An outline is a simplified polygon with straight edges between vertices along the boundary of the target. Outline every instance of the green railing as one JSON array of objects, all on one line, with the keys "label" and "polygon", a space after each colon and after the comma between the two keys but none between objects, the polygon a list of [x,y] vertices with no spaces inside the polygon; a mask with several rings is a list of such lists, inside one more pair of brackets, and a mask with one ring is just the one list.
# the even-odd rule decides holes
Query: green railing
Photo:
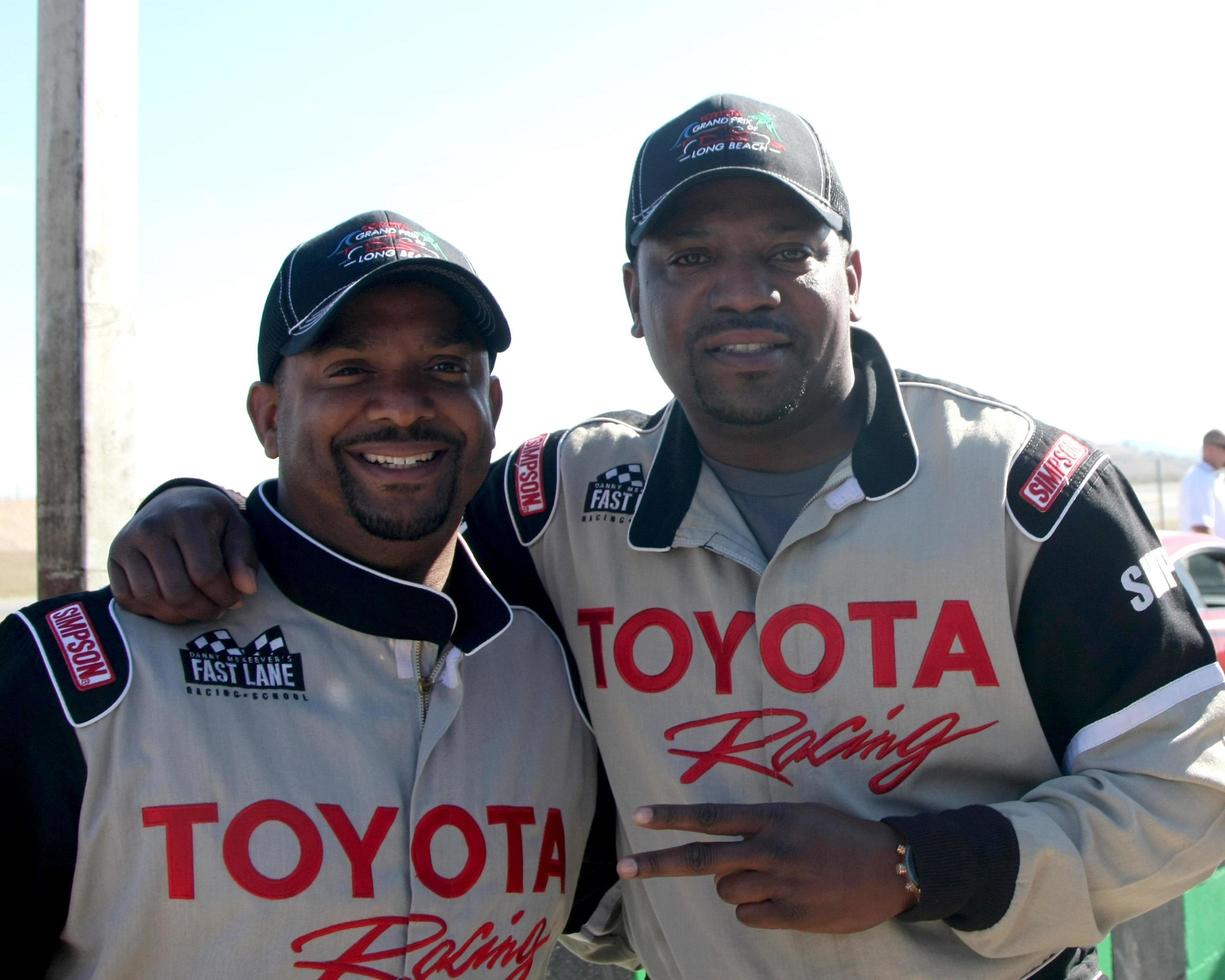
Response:
[{"label": "green railing", "polygon": [[[1182,946],[1164,940],[1165,948],[1144,950],[1145,962],[1141,967],[1131,963],[1114,962],[1116,952],[1121,944],[1110,937],[1098,947],[1103,970],[1111,979],[1145,977],[1156,971],[1161,975],[1152,980],[1183,976],[1188,980],[1225,980],[1225,866],[1208,880],[1185,894],[1181,900],[1181,908],[1174,902],[1167,911],[1159,910],[1151,915],[1175,917],[1181,912],[1182,926]],[[1168,936],[1170,932],[1156,928],[1152,935]],[[1124,924],[1119,931],[1128,929],[1130,925]],[[1129,954],[1120,952],[1120,959],[1124,958]]]}]

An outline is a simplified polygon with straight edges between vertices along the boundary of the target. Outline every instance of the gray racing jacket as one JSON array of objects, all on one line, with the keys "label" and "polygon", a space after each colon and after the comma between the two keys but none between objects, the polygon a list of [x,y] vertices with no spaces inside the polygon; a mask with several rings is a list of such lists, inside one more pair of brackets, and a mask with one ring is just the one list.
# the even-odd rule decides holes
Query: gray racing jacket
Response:
[{"label": "gray racing jacket", "polygon": [[872,336],[854,330],[857,377],[867,394],[868,418],[853,450],[804,509],[774,555],[767,559],[714,474],[703,465],[691,427],[675,402],[654,416],[612,415],[529,441],[500,463],[469,511],[469,539],[495,581],[551,619],[568,640],[619,810],[621,852],[668,847],[692,836],[637,829],[628,816],[647,803],[819,801],[868,818],[886,819],[912,843],[924,899],[906,915],[859,934],[838,937],[742,927],[708,880],[664,879],[623,883],[625,926],[653,980],[704,980],[711,977],[1013,977],[1064,974],[1075,947],[1090,947],[1115,925],[1183,891],[1210,873],[1225,856],[1225,687],[1208,638],[1126,483],[1100,451],[1012,407],[955,386],[893,371]]},{"label": "gray racing jacket", "polygon": [[[50,599],[22,610],[0,625],[0,775],[8,793],[0,817],[12,910],[4,917],[5,976],[198,978],[541,977],[573,897],[594,801],[596,750],[575,703],[559,640],[532,612],[508,606],[461,544],[444,593],[389,577],[333,553],[288,523],[275,509],[275,482],[254,492],[247,509],[263,568],[257,594],[213,624],[164,625],[119,610],[106,591]],[[418,683],[438,656],[434,686]]]}]

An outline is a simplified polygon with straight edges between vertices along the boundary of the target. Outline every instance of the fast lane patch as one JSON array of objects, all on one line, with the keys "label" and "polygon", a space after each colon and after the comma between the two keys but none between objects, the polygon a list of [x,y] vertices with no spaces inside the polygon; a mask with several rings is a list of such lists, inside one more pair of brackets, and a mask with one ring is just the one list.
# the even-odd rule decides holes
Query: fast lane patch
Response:
[{"label": "fast lane patch", "polygon": [[211,630],[197,636],[180,649],[184,679],[191,694],[269,700],[307,700],[301,654],[290,652],[280,626],[272,626],[245,645],[240,645],[226,629]]},{"label": "fast lane patch", "polygon": [[616,515],[627,519],[634,514],[645,483],[642,465],[637,463],[617,465],[602,473],[589,483],[584,500],[584,521],[607,519],[593,516],[599,514]]}]

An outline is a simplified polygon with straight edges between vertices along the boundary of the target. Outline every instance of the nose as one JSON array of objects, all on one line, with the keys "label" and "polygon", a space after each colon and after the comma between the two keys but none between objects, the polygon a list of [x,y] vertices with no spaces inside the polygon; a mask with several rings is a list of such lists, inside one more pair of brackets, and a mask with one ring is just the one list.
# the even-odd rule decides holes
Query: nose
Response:
[{"label": "nose", "polygon": [[709,298],[712,308],[718,311],[744,313],[773,309],[781,304],[781,294],[763,264],[750,258],[739,259],[728,258],[718,263],[715,280],[710,291]]},{"label": "nose", "polygon": [[389,375],[377,384],[370,386],[365,408],[366,416],[369,421],[385,424],[389,423],[401,427],[407,427],[420,420],[434,418],[436,414],[436,405],[427,385],[408,372]]}]

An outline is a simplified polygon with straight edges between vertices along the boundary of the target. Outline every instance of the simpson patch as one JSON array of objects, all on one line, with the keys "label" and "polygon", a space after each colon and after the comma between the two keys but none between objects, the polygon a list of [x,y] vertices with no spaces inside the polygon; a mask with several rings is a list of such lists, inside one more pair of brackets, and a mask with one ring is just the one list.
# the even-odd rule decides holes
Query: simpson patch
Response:
[{"label": "simpson patch", "polygon": [[1017,524],[1029,535],[1039,540],[1046,540],[1054,530],[1088,478],[1105,457],[1103,453],[1066,432],[1038,423],[1026,447],[1013,463],[1008,478],[1007,501],[1009,510]]},{"label": "simpson patch", "polygon": [[108,713],[124,696],[130,676],[130,662],[125,641],[110,613],[111,594],[108,588],[97,592],[57,597],[26,608],[18,613],[35,639],[66,716],[74,728],[86,725]]},{"label": "simpson patch", "polygon": [[520,540],[524,544],[530,543],[544,530],[556,502],[557,480],[557,452],[561,433],[539,435],[523,443],[510,459],[506,468],[506,492],[510,513],[514,520]]}]

